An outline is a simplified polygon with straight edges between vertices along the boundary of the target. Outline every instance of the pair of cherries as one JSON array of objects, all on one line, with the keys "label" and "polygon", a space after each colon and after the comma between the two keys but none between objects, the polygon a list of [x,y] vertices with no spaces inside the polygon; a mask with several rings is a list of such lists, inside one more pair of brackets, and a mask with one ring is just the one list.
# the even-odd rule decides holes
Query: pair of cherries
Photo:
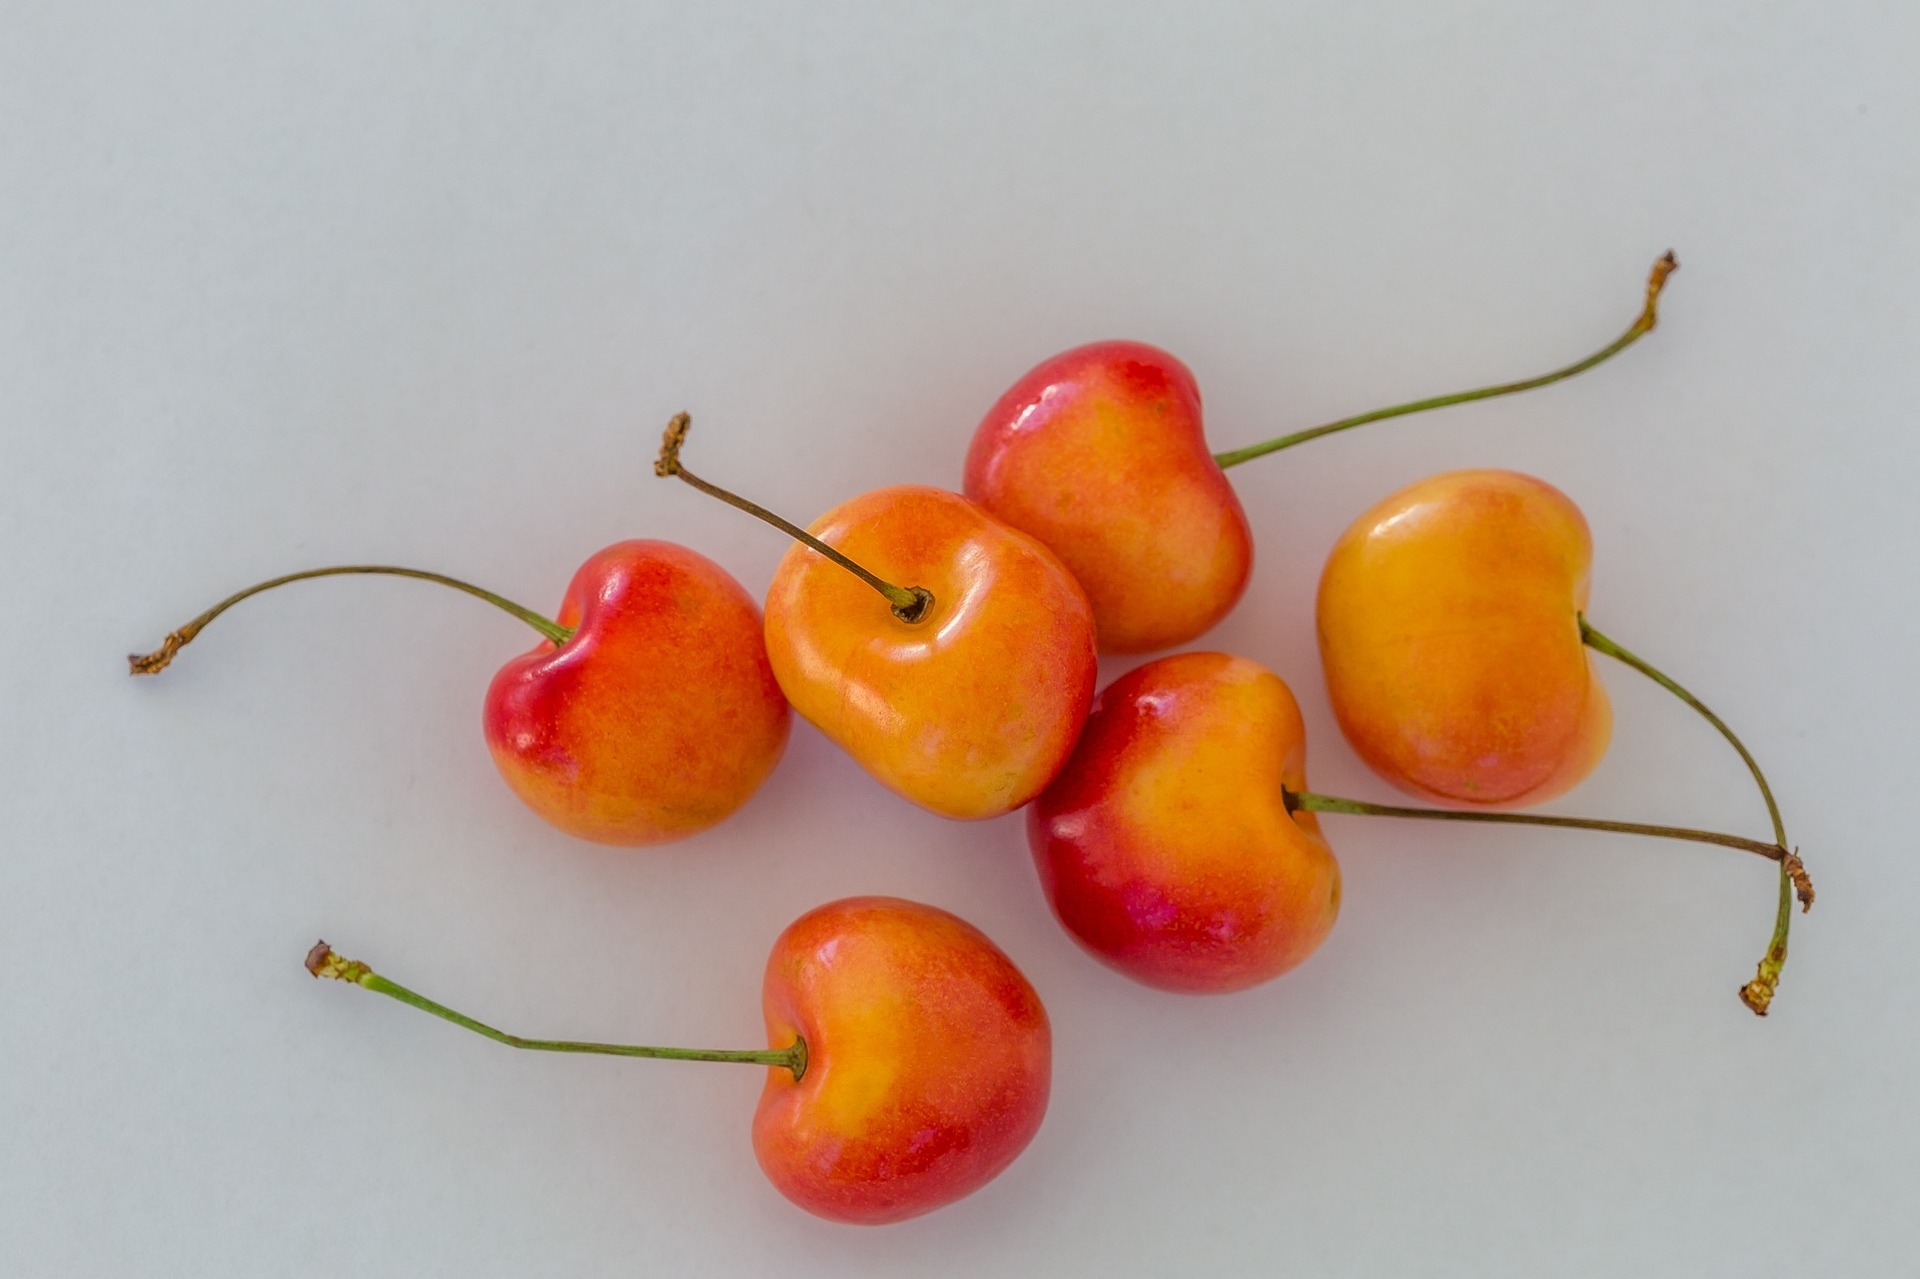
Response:
[{"label": "pair of cherries", "polygon": [[[1131,653],[1188,643],[1230,611],[1250,577],[1251,535],[1223,468],[1360,423],[1548,384],[1598,364],[1651,330],[1671,256],[1656,264],[1640,317],[1612,346],[1544,377],[1383,409],[1223,455],[1207,452],[1194,379],[1171,355],[1136,343],[1100,343],[1048,360],[1015,385],[982,422],[966,461],[966,497],[920,486],[883,489],[843,503],[806,532],[690,473],[680,461],[688,420],[670,425],[656,468],[771,521],[800,540],[777,568],[763,618],[739,584],[705,557],[664,542],[626,542],[598,553],[577,572],[555,621],[452,578],[383,566],[347,566],[276,578],[221,602],[133,666],[153,673],[227,606],[305,576],[368,572],[430,578],[483,597],[534,625],[544,642],[500,670],[486,696],[486,740],[505,779],[536,812],[567,832],[608,843],[653,844],[708,828],[744,803],[779,761],[793,706],[897,793],[945,817],[983,819],[1029,805],[1029,840],[1055,914],[1096,957],[1149,984],[1187,991],[1229,991],[1267,980],[1307,958],[1334,924],[1340,873],[1313,814],[1326,811],[1592,827],[1721,843],[1779,860],[1784,890],[1773,947],[1742,997],[1763,1013],[1784,959],[1789,881],[1805,882],[1758,769],[1728,729],[1685,691],[1595,631],[1583,618],[1591,543],[1577,509],[1550,485],[1502,471],[1443,475],[1387,498],[1341,538],[1321,582],[1320,645],[1338,722],[1365,761],[1393,784],[1466,809],[1404,809],[1313,794],[1304,785],[1304,726],[1288,686],[1255,663],[1222,654],[1182,654],[1143,665],[1093,699],[1098,649]],[[1045,1014],[1030,985],[984,935],[934,907],[859,898],[811,911],[776,942],[764,985],[770,1050],[711,1052],[524,1040],[486,1027],[317,947],[308,967],[374,989],[516,1047],[758,1062],[772,1067],[753,1133],[763,1169],[790,1198],[825,1217],[872,1223],[922,1213],[982,1185],[1026,1146],[1044,1111],[1051,1062]],[[1587,647],[1633,663],[1706,713],[1753,767],[1776,824],[1773,844],[1688,829],[1487,811],[1539,802],[1574,785],[1601,757],[1611,720]]]}]

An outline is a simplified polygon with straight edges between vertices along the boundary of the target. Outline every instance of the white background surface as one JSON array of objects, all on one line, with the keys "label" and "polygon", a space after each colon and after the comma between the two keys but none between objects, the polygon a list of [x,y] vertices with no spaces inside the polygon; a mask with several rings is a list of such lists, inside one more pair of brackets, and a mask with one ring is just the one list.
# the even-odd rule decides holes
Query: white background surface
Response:
[{"label": "white background surface", "polygon": [[[1897,1275],[1920,1265],[1920,870],[1913,817],[1920,286],[1919,13],[1910,3],[1398,3],[1371,6],[857,5],[0,5],[0,714],[0,1270],[21,1275],[785,1274]],[[1274,666],[1304,702],[1320,788],[1385,798],[1333,730],[1311,642],[1311,587],[1344,523],[1399,484],[1456,465],[1507,464],[1566,488],[1596,532],[1594,621],[1692,685],[1740,729],[1768,767],[1821,891],[1766,1022],[1735,1002],[1771,924],[1773,874],[1737,854],[1627,840],[1326,820],[1348,878],[1341,926],[1303,970],[1239,997],[1187,999],[1137,988],[1084,958],[1047,914],[1016,819],[957,826],[910,809],[803,726],[773,781],[733,822],[667,851],[609,852],[545,829],[498,782],[477,725],[490,672],[533,637],[477,602],[411,582],[325,581],[252,602],[222,620],[159,681],[129,681],[122,660],[238,585],[318,563],[389,561],[455,572],[547,611],[587,553],[631,535],[685,540],[762,592],[783,545],[773,532],[649,473],[663,419],[692,409],[697,469],[802,519],[883,482],[957,483],[970,430],[1007,383],[1054,350],[1107,335],[1163,343],[1197,371],[1217,448],[1408,397],[1537,372],[1595,348],[1631,319],[1649,261],[1670,244],[1682,257],[1657,334],[1604,370],[1541,394],[1375,427],[1234,471],[1259,541],[1254,587],[1207,643]],[[1054,1106],[1031,1150],[983,1193],[931,1217],[876,1231],[826,1225],[791,1208],[760,1177],[747,1142],[756,1071],[512,1054],[300,970],[315,936],[512,1030],[700,1044],[759,1043],[759,970],[776,931],[808,906],[855,891],[923,898],[982,925],[1033,977],[1056,1025]],[[1557,809],[1764,832],[1741,766],[1679,703],[1609,665],[1619,722],[1610,758]]]}]

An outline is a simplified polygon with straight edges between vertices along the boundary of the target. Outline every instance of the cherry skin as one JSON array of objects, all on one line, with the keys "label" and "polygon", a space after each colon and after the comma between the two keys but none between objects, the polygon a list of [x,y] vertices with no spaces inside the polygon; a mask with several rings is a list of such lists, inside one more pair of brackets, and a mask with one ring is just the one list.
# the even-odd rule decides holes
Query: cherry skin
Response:
[{"label": "cherry skin", "polygon": [[1287,684],[1255,662],[1218,653],[1189,653],[1158,659],[1116,680],[1103,691],[1068,766],[1029,810],[1028,837],[1044,891],[1066,930],[1096,958],[1136,980],[1164,989],[1195,993],[1229,992],[1270,980],[1305,960],[1329,934],[1338,912],[1341,873],[1312,812],[1289,812],[1282,790],[1304,791],[1304,726]]},{"label": "cherry skin", "polygon": [[764,1010],[770,1045],[805,1041],[808,1063],[802,1076],[771,1068],[753,1125],[754,1150],[765,1173],[785,1196],[812,1213],[838,1221],[873,1224],[902,1220],[941,1207],[978,1189],[1009,1165],[1038,1132],[1050,1094],[1051,1030],[1041,1000],[1014,964],[979,930],[943,910],[889,897],[845,899],[813,910],[789,926],[775,944],[765,973]]},{"label": "cherry skin", "polygon": [[1058,555],[1087,590],[1102,650],[1118,653],[1146,652],[1184,643],[1210,629],[1233,608],[1247,585],[1252,563],[1252,536],[1236,494],[1204,438],[1200,392],[1190,371],[1169,353],[1138,342],[1104,341],[1070,350],[1045,361],[1020,379],[988,412],[973,437],[965,467],[965,493],[1003,521],[1034,536]]},{"label": "cherry skin", "polygon": [[562,645],[547,641],[501,668],[485,696],[485,738],[501,774],[523,801],[544,819],[572,835],[608,844],[643,845],[679,839],[718,823],[742,805],[769,775],[783,753],[792,718],[764,653],[759,609],[738,582],[706,557],[670,542],[639,540],[619,543],[594,555],[575,573],[556,620],[574,632]]},{"label": "cherry skin", "polygon": [[1611,732],[1611,705],[1582,638],[1581,615],[1587,606],[1592,544],[1586,521],[1565,494],[1542,481],[1507,470],[1465,470],[1434,476],[1392,494],[1357,519],[1338,540],[1322,575],[1317,600],[1317,630],[1332,708],[1347,740],[1375,773],[1403,791],[1446,803],[1505,807],[1531,805],[1563,793],[1584,778],[1604,754]]},{"label": "cherry skin", "polygon": [[833,508],[811,527],[815,537],[895,582],[910,582],[929,591],[933,602],[917,620],[904,621],[863,581],[804,545],[791,546],[776,572],[766,600],[765,644],[776,679],[795,708],[891,790],[936,813],[961,820],[1002,815],[1028,802],[1052,780],[1074,746],[1090,704],[1098,673],[1093,622],[1085,595],[1071,573],[1046,548],[957,494],[929,487],[903,486],[872,491]]}]

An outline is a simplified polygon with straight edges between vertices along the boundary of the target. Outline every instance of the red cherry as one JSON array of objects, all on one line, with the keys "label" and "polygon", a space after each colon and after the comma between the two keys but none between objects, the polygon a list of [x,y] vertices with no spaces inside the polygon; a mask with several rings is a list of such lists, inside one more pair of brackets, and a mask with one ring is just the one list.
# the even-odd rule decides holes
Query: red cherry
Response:
[{"label": "red cherry", "polygon": [[1182,643],[1208,630],[1231,610],[1245,589],[1252,565],[1252,537],[1237,496],[1204,440],[1199,388],[1187,367],[1165,351],[1137,342],[1107,341],[1076,348],[1045,361],[1025,375],[990,409],[973,438],[966,462],[964,491],[1003,521],[1036,537],[1058,555],[1086,588],[1103,651],[1141,653]]},{"label": "red cherry", "polygon": [[1186,366],[1165,351],[1133,341],[1101,341],[1053,356],[1027,373],[990,409],[973,436],[965,466],[964,491],[1000,519],[1045,543],[1068,565],[1089,595],[1101,649],[1112,652],[1144,652],[1186,643],[1206,632],[1232,609],[1246,586],[1253,552],[1246,517],[1224,470],[1255,458],[1366,423],[1544,386],[1595,367],[1654,329],[1658,294],[1677,264],[1670,252],[1653,265],[1641,314],[1618,339],[1589,357],[1542,376],[1376,409],[1228,452],[1212,453],[1204,436],[1199,390]]},{"label": "red cherry", "polygon": [[764,1003],[769,1043],[806,1042],[810,1065],[802,1078],[771,1070],[754,1121],[754,1146],[762,1168],[782,1193],[811,1212],[838,1221],[877,1224],[910,1218],[959,1199],[996,1177],[1031,1141],[1044,1116],[1050,1090],[1051,1030],[1039,996],[1013,963],[979,930],[943,910],[893,898],[867,897],[839,901],[804,914],[776,941],[766,969]]},{"label": "red cherry", "polygon": [[612,844],[653,844],[681,838],[723,821],[755,792],[779,761],[788,736],[791,714],[767,659],[759,610],[744,588],[714,562],[684,547],[663,541],[627,541],[594,554],[574,575],[557,619],[574,633],[563,645],[547,642],[501,667],[487,692],[484,715],[485,738],[502,775],[522,800],[553,825],[579,837]]},{"label": "red cherry", "polygon": [[1100,694],[1078,746],[1059,778],[1029,809],[1028,836],[1043,887],[1061,923],[1093,956],[1144,983],[1182,992],[1224,992],[1265,982],[1305,960],[1332,929],[1340,903],[1340,870],[1311,813],[1290,812],[1283,792],[1304,790],[1304,726],[1291,692],[1279,678],[1251,661],[1216,653],[1190,653],[1156,660],[1118,679]]},{"label": "red cherry", "polygon": [[[1266,981],[1305,960],[1331,931],[1340,901],[1340,872],[1314,815],[1327,813],[1593,830],[1681,840],[1737,849],[1773,860],[1810,903],[1812,889],[1798,858],[1782,845],[1712,831],[1592,818],[1392,806],[1319,794],[1305,789],[1303,723],[1291,693],[1279,678],[1253,662],[1219,653],[1189,653],[1158,659],[1122,677],[1102,692],[1074,754],[1055,782],[1029,809],[1028,836],[1043,887],[1062,925],[1095,957],[1143,983],[1184,992],[1226,992]],[[1766,1005],[1748,987],[1742,995],[1758,1012]]]},{"label": "red cherry", "polygon": [[156,674],[215,617],[248,597],[298,580],[348,574],[392,575],[432,581],[484,599],[526,622],[546,638],[536,649],[501,668],[485,697],[484,731],[495,762],[516,793],[540,816],[566,832],[603,843],[639,845],[678,839],[719,822],[746,801],[770,773],[785,749],[791,711],[772,676],[756,605],[735,580],[715,563],[683,547],[660,541],[630,541],[600,551],[576,572],[557,623],[493,593],[441,574],[388,566],[340,566],[291,574],[239,591],[170,635],[159,651],[129,659],[134,674]]},{"label": "red cherry", "polygon": [[778,1189],[800,1207],[831,1220],[860,1224],[890,1223],[928,1212],[970,1194],[1004,1170],[1032,1140],[1044,1117],[1050,1091],[1051,1035],[1046,1011],[1026,978],[982,932],[943,910],[894,898],[861,896],[815,908],[789,926],[774,944],[764,975],[763,1004],[770,1049],[708,1050],[533,1039],[506,1034],[409,990],[319,943],[307,955],[308,971],[378,992],[511,1047],[552,1052],[746,1063],[770,1067],[753,1123],[753,1145],[761,1168]]}]

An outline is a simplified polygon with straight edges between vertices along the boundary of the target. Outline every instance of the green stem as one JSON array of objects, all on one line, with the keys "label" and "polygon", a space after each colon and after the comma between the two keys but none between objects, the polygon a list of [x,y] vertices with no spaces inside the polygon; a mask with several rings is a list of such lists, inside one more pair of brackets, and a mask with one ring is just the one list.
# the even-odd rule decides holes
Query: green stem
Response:
[{"label": "green stem", "polygon": [[1679,267],[1671,250],[1655,262],[1648,279],[1642,312],[1625,332],[1612,343],[1584,359],[1538,377],[1413,401],[1360,414],[1235,450],[1215,454],[1215,461],[1224,469],[1308,441],[1376,421],[1539,388],[1572,377],[1601,364],[1653,330],[1657,322],[1657,300],[1668,276]]},{"label": "green stem", "polygon": [[882,579],[841,552],[798,526],[757,504],[700,478],[684,468],[679,458],[679,452],[690,429],[690,415],[683,412],[672,417],[663,435],[662,447],[655,463],[655,474],[661,477],[677,477],[698,490],[766,522],[853,574],[885,597],[897,618],[908,623],[918,622],[926,616],[934,601],[932,593],[923,587],[903,588]]},{"label": "green stem", "polygon": [[525,622],[556,645],[565,643],[574,632],[533,611],[477,586],[437,573],[400,567],[355,565],[330,567],[299,572],[258,583],[228,597],[169,635],[159,649],[144,655],[129,655],[131,674],[152,675],[166,668],[180,649],[195,639],[200,631],[225,611],[249,597],[296,581],[340,575],[370,574],[400,576],[433,582],[459,590],[488,602]]},{"label": "green stem", "polygon": [[1700,842],[1736,849],[1779,861],[1790,855],[1784,847],[1723,833],[1681,827],[1523,813],[1438,809],[1385,805],[1309,792],[1297,792],[1283,788],[1283,800],[1289,812],[1295,811],[1582,829]]},{"label": "green stem", "polygon": [[[1697,697],[1658,669],[1597,630],[1582,614],[1578,619],[1581,637],[1586,645],[1633,668],[1676,696],[1708,721],[1736,751],[1750,771],[1767,808],[1777,844],[1785,849],[1788,843],[1781,814],[1773,792],[1755,758],[1729,726]],[[1759,963],[1755,979],[1741,990],[1741,997],[1754,1012],[1765,1016],[1786,961],[1793,903],[1797,894],[1803,910],[1810,908],[1815,892],[1796,852],[1782,859],[1774,929],[1765,955]]]},{"label": "green stem", "polygon": [[626,1045],[526,1038],[502,1032],[380,976],[362,962],[342,958],[322,941],[311,949],[304,963],[312,975],[343,981],[379,993],[507,1046],[524,1050],[680,1060],[749,1063],[789,1069],[797,1083],[808,1067],[805,1040],[797,1038],[788,1048],[773,1050],[715,1050]]}]

